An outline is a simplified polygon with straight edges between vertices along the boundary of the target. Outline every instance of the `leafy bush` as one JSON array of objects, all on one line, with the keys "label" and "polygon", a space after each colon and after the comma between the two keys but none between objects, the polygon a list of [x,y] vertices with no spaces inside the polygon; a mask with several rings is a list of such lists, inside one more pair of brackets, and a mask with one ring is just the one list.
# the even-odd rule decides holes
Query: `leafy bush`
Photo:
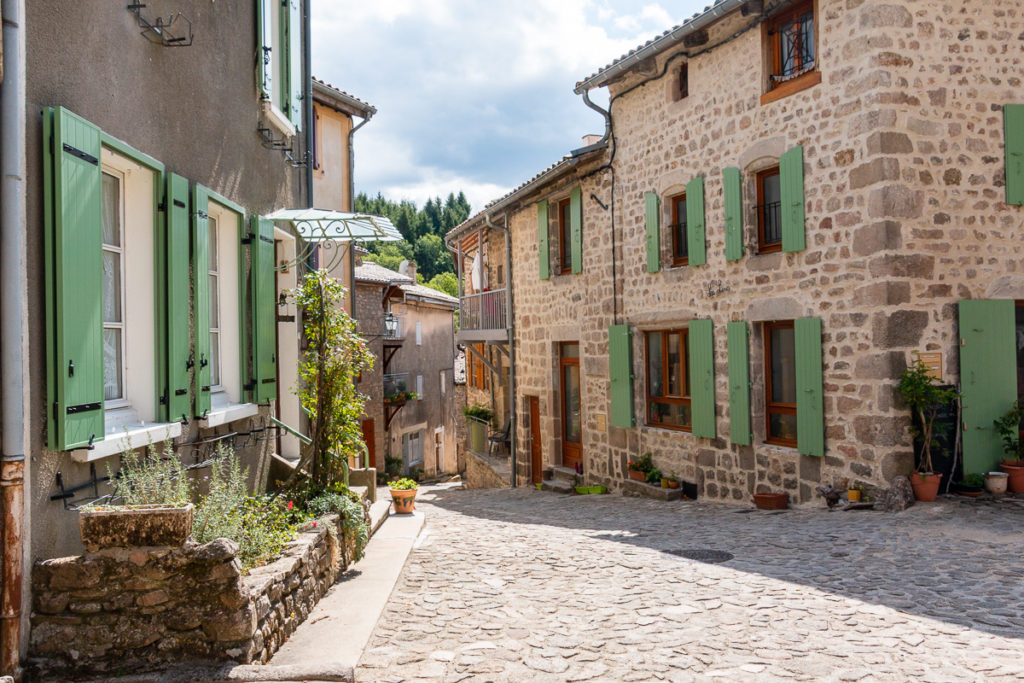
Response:
[{"label": "leafy bush", "polygon": [[419,484],[415,481],[409,478],[403,478],[398,480],[389,482],[388,485],[389,489],[394,490],[414,490],[418,488]]},{"label": "leafy bush", "polygon": [[652,453],[648,452],[636,460],[626,464],[629,470],[647,473],[651,472],[654,468],[652,457]]},{"label": "leafy bush", "polygon": [[127,449],[121,453],[121,465],[118,475],[112,474],[108,465],[107,474],[113,484],[113,496],[117,504],[128,506],[161,504],[166,505],[187,505],[190,501],[190,484],[184,468],[174,452],[170,440],[163,442],[162,454],[157,452],[156,446],[150,444],[143,454],[134,450]]},{"label": "leafy bush", "polygon": [[477,403],[463,408],[464,415],[468,417],[480,420],[486,422],[490,422],[494,416],[493,410],[481,403]]},{"label": "leafy bush", "polygon": [[655,468],[647,473],[646,478],[646,482],[652,484],[659,484],[662,477],[662,473],[659,469]]},{"label": "leafy bush", "polygon": [[314,518],[335,513],[339,515],[342,533],[346,538],[354,540],[354,551],[353,561],[359,561],[364,555],[364,550],[369,539],[369,531],[362,502],[358,494],[348,489],[341,491],[334,491],[326,492],[310,500],[307,506],[307,510]]},{"label": "leafy bush", "polygon": [[247,471],[242,469],[231,447],[221,446],[213,462],[209,483],[209,493],[201,499],[195,512],[192,536],[196,542],[205,543],[218,538],[227,538],[239,544],[238,556],[244,569],[255,567],[276,556],[294,536],[295,530],[289,519],[289,512],[269,496],[248,496],[246,483]]},{"label": "leafy bush", "polygon": [[945,388],[935,383],[928,367],[918,358],[916,362],[906,368],[902,374],[897,388],[898,392],[908,407],[920,422],[920,427],[911,425],[912,434],[921,447],[917,462],[917,471],[923,474],[934,472],[931,454],[931,447],[938,444],[935,429],[943,429],[934,425],[938,409],[956,400],[959,396],[955,389]]},{"label": "leafy bush", "polygon": [[1002,441],[1004,453],[1014,461],[1024,461],[1024,442],[1019,438],[1021,421],[1024,416],[1024,406],[1019,401],[1014,403],[1008,412],[1000,418],[994,420],[994,426]]}]

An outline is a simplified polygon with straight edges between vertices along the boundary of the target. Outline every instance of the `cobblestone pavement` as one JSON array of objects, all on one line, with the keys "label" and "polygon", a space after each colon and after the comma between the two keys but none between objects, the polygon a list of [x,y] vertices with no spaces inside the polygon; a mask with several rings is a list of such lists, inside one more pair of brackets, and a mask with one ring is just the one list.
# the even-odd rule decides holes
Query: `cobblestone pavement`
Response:
[{"label": "cobblestone pavement", "polygon": [[[1024,505],[1010,502],[986,505],[920,504],[903,513],[803,510],[767,513],[700,503],[667,503],[609,495],[567,496],[530,489],[461,491],[426,488],[417,501],[428,523],[360,661],[358,681],[591,681],[705,680],[946,681],[1024,680]],[[712,550],[733,554],[733,559],[715,565],[671,553]]]}]

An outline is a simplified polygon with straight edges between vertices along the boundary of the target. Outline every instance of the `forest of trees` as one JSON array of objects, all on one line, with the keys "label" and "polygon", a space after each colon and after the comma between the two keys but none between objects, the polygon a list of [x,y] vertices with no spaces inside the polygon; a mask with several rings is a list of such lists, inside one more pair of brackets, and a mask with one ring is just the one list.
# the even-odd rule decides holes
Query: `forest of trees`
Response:
[{"label": "forest of trees", "polygon": [[402,260],[413,260],[417,267],[417,278],[420,283],[457,297],[457,278],[454,272],[453,258],[443,244],[443,237],[446,233],[469,217],[471,206],[461,190],[457,195],[451,192],[444,201],[439,197],[427,201],[421,210],[414,203],[406,200],[395,202],[385,198],[380,194],[372,198],[361,192],[355,198],[355,211],[388,217],[406,239],[399,242],[369,242],[364,245],[370,252],[366,259],[397,271]]}]

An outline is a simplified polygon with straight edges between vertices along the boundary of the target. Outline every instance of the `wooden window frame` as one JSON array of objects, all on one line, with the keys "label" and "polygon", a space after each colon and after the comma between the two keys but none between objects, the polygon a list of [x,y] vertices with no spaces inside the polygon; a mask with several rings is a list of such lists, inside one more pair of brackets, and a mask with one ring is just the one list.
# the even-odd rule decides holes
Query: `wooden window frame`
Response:
[{"label": "wooden window frame", "polygon": [[755,206],[757,230],[757,254],[763,254],[782,252],[781,223],[781,196],[780,198],[779,221],[780,238],[777,242],[768,243],[765,236],[766,228],[764,184],[766,178],[774,176],[780,176],[780,166],[776,165],[759,171],[755,174],[756,194],[756,201]]},{"label": "wooden window frame", "polygon": [[557,272],[560,274],[572,274],[571,227],[571,198],[568,197],[557,202],[557,218],[559,241],[559,251],[558,268]]},{"label": "wooden window frame", "polygon": [[776,414],[797,416],[797,403],[784,403],[772,401],[772,355],[771,332],[776,329],[794,329],[794,320],[765,322],[763,327],[764,357],[765,391],[765,443],[789,447],[797,447],[797,441],[795,437],[791,439],[775,436],[771,432],[771,417]]},{"label": "wooden window frame", "polygon": [[[646,412],[645,423],[649,426],[677,431],[692,432],[692,410],[689,371],[689,348],[688,327],[669,330],[652,330],[644,333],[644,352],[646,383],[645,393],[646,397]],[[680,384],[684,393],[680,395],[672,395],[664,393],[669,385],[668,370],[668,339],[673,335],[680,335]],[[684,405],[690,408],[690,425],[675,425],[654,421],[651,417],[651,406],[654,404]],[[663,394],[659,396],[652,396],[651,391],[649,334],[660,334],[662,339],[660,365]]]},{"label": "wooden window frame", "polygon": [[[766,92],[761,96],[761,104],[772,102],[815,85],[821,82],[821,73],[819,69],[820,57],[817,44],[819,35],[818,14],[814,0],[800,0],[800,1],[769,18],[765,23],[766,56],[767,82]],[[784,81],[775,81],[782,70],[782,39],[781,27],[810,11],[814,31],[813,58],[813,65],[809,70]],[[802,65],[794,67],[800,69]]]},{"label": "wooden window frame", "polygon": [[[685,206],[683,210],[683,215],[679,216],[679,203],[686,201],[686,192],[675,194],[669,198],[670,212],[670,222],[669,226],[671,254],[671,267],[685,266],[689,264],[688,253],[688,239]],[[678,244],[676,237],[676,227],[682,224],[682,245]],[[680,251],[684,252],[681,256]]]}]

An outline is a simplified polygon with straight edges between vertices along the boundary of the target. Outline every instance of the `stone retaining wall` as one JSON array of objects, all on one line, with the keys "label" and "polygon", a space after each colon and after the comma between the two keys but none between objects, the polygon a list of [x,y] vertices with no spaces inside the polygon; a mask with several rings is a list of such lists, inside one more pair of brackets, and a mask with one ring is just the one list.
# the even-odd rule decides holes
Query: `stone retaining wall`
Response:
[{"label": "stone retaining wall", "polygon": [[338,516],[330,514],[296,536],[280,558],[243,576],[235,542],[220,538],[204,545],[189,542],[180,548],[160,547],[109,548],[87,554],[37,562],[32,575],[33,605],[30,657],[44,678],[72,671],[78,676],[87,673],[115,673],[190,659],[233,660],[240,663],[266,663],[352,561],[353,543],[341,541]]}]

